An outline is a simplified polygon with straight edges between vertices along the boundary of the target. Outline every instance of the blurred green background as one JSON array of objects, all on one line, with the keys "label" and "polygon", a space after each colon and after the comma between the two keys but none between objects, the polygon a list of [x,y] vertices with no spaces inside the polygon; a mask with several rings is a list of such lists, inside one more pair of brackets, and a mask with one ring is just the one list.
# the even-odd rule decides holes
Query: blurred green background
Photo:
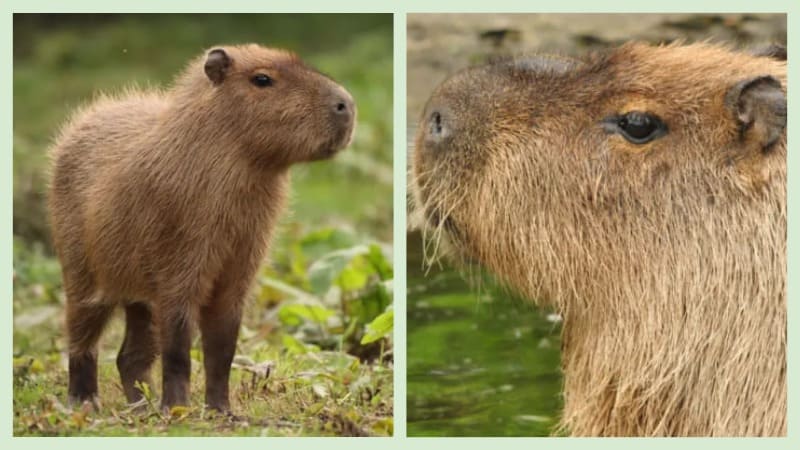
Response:
[{"label": "blurred green background", "polygon": [[[311,434],[384,435],[392,431],[391,263],[392,213],[392,15],[214,14],[53,15],[15,14],[13,35],[14,293],[14,434],[256,434],[307,435]],[[246,416],[246,422],[223,426],[203,420],[201,354],[193,350],[193,389],[195,409],[179,412],[177,417],[163,417],[155,409],[145,416],[127,414],[113,361],[121,338],[122,320],[115,320],[101,342],[100,377],[105,410],[98,414],[64,408],[66,381],[60,268],[52,252],[46,215],[47,148],[70,112],[100,92],[114,92],[132,85],[166,87],[189,60],[213,45],[251,42],[290,50],[349,89],[358,105],[358,123],[352,146],[332,160],[293,167],[291,206],[279,228],[268,263],[262,269],[240,338],[232,384],[234,409]]]}]

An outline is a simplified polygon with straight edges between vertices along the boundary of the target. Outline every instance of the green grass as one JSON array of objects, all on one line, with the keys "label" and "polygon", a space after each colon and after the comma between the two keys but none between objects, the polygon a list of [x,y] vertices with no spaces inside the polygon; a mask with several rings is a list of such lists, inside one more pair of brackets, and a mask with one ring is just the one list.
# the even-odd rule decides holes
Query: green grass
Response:
[{"label": "green grass", "polygon": [[[14,435],[291,435],[388,435],[392,434],[393,360],[391,333],[392,141],[392,20],[390,15],[237,15],[15,16],[14,39]],[[125,403],[114,361],[122,339],[123,319],[115,317],[101,340],[99,362],[101,410],[71,409],[66,405],[67,376],[60,267],[51,250],[44,198],[48,144],[71,110],[101,91],[113,91],[131,85],[164,87],[189,59],[213,44],[252,42],[291,49],[348,88],[356,100],[360,118],[352,147],[331,161],[293,168],[291,207],[280,227],[270,258],[259,274],[240,335],[231,383],[231,403],[237,418],[219,417],[203,409],[202,353],[195,341],[192,352],[192,405],[163,414],[157,409],[159,386],[153,386],[152,405],[134,413]]]},{"label": "green grass", "polygon": [[259,364],[266,367],[274,360],[276,366],[266,375],[256,369],[233,368],[232,377],[232,404],[237,418],[224,417],[202,408],[202,372],[196,362],[192,372],[192,408],[173,408],[170,414],[161,414],[156,399],[142,411],[133,411],[125,404],[112,359],[106,358],[101,364],[99,373],[102,408],[98,413],[86,408],[69,409],[64,402],[67,376],[65,371],[55,368],[57,355],[44,361],[20,359],[15,366],[14,402],[15,406],[14,435],[71,436],[155,436],[223,435],[266,436],[345,435],[355,436],[390,435],[393,427],[391,401],[392,391],[383,387],[391,385],[391,369],[381,365],[360,364],[358,359],[341,352],[319,352],[302,355],[284,354],[278,350],[260,349],[255,346],[246,350],[266,359]]}]

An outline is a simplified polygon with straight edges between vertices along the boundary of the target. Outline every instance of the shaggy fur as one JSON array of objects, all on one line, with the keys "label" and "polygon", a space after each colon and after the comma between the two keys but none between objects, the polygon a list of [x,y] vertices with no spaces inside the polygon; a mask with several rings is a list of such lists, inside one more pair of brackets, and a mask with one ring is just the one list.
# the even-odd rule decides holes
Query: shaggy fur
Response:
[{"label": "shaggy fur", "polygon": [[[465,70],[439,86],[427,103],[417,136],[412,172],[417,216],[434,254],[442,242],[458,260],[477,260],[530,299],[557,308],[563,316],[564,407],[561,430],[579,436],[777,436],[786,434],[786,61],[746,54],[711,44],[653,46],[629,44],[610,52],[581,61],[533,57]],[[659,116],[668,127],[667,134],[646,144],[635,145],[600,125],[606,117],[640,110]]]},{"label": "shaggy fur", "polygon": [[[164,92],[131,90],[117,96],[103,96],[78,112],[63,129],[51,151],[53,172],[49,202],[55,247],[62,264],[67,307],[70,365],[69,398],[74,402],[94,400],[97,393],[96,366],[97,341],[108,318],[117,306],[125,307],[127,323],[125,339],[117,360],[126,396],[133,403],[143,397],[135,385],[137,381],[149,382],[149,368],[160,351],[163,369],[163,407],[188,404],[191,325],[199,321],[205,357],[207,405],[220,410],[228,410],[228,378],[245,297],[257,269],[266,252],[275,224],[284,206],[290,164],[329,157],[349,143],[355,123],[355,109],[350,95],[333,81],[304,65],[297,56],[283,51],[250,45],[215,49],[191,62],[172,88]],[[255,74],[265,74],[272,78],[272,85],[260,88],[252,82]]]}]

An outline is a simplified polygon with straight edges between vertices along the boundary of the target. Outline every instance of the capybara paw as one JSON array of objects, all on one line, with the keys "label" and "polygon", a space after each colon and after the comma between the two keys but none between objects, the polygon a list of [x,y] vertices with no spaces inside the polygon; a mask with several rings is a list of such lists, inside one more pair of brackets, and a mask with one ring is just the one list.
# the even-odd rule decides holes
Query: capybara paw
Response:
[{"label": "capybara paw", "polygon": [[208,394],[207,392],[205,400],[205,405],[206,409],[211,411],[215,411],[219,413],[229,413],[231,409],[227,394],[223,395]]},{"label": "capybara paw", "polygon": [[88,412],[92,410],[96,411],[100,410],[102,406],[100,402],[99,398],[96,394],[87,396],[76,395],[70,394],[68,397],[68,404],[70,408],[83,410]]}]

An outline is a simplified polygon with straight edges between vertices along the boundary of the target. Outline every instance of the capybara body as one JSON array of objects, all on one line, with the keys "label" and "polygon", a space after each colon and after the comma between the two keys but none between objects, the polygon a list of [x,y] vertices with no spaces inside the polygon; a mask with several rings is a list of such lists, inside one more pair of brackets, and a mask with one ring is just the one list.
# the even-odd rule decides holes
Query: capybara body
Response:
[{"label": "capybara body", "polygon": [[563,316],[562,361],[565,403],[561,421],[561,431],[580,436],[773,436],[786,434],[786,65],[774,52],[758,56],[710,44],[651,46],[634,43],[581,60],[556,57],[529,57],[503,61],[458,73],[437,88],[425,107],[417,135],[412,172],[415,205],[429,245],[445,245],[456,259],[479,262],[525,296],[556,308]]},{"label": "capybara body", "polygon": [[149,368],[160,353],[162,365],[162,407],[189,404],[190,351],[192,328],[197,323],[202,336],[206,382],[205,402],[211,409],[229,410],[228,380],[246,294],[269,245],[272,233],[285,202],[290,164],[328,158],[349,143],[355,123],[355,108],[350,94],[338,84],[306,65],[293,53],[252,45],[215,48],[191,62],[168,91],[129,91],[117,96],[103,96],[78,112],[63,129],[52,150],[52,178],[49,202],[55,247],[61,262],[67,305],[66,319],[69,343],[69,396],[72,403],[97,399],[97,341],[112,312],[119,306],[125,308],[126,332],[117,363],[127,400],[134,403],[143,397],[136,382],[150,382]]}]

